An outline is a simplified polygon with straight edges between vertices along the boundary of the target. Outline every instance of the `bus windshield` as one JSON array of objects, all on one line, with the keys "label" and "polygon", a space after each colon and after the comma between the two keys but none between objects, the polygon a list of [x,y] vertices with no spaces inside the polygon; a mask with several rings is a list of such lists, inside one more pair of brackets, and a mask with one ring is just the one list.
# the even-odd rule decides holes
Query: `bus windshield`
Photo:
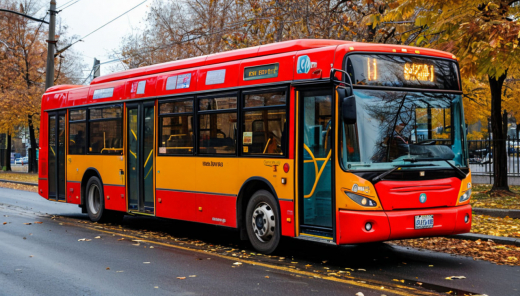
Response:
[{"label": "bus windshield", "polygon": [[467,167],[464,149],[465,145],[465,128],[463,118],[462,100],[461,95],[457,94],[393,91],[381,90],[355,90],[357,113],[357,124],[343,124],[340,130],[340,157],[344,170],[385,170],[400,166],[432,166],[440,168],[451,167],[447,160],[453,165]]}]

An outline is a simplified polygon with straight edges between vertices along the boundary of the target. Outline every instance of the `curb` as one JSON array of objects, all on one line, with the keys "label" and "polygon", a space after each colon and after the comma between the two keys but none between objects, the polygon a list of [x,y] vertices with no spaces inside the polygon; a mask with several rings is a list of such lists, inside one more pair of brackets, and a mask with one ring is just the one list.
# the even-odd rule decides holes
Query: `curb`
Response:
[{"label": "curb", "polygon": [[445,237],[451,238],[469,240],[475,241],[480,239],[481,240],[485,241],[490,240],[498,244],[511,245],[520,247],[520,238],[502,237],[488,235],[473,233],[467,233],[463,234],[460,234],[448,236]]},{"label": "curb", "polygon": [[11,183],[24,185],[33,186],[38,186],[38,184],[36,183],[25,182],[17,181],[6,180],[0,179],[0,182]]},{"label": "curb", "polygon": [[507,216],[511,218],[513,218],[520,219],[520,210],[499,209],[481,208],[473,208],[472,210],[474,214],[483,215],[487,215],[489,216],[503,218]]}]

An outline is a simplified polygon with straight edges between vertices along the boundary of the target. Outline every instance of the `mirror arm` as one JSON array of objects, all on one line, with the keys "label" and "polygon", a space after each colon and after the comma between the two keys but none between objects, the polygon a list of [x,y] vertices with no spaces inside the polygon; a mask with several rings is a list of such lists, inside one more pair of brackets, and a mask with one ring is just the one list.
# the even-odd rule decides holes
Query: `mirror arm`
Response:
[{"label": "mirror arm", "polygon": [[[350,86],[351,92],[352,95],[353,93],[353,84],[350,76],[346,71],[338,69],[332,68],[331,67],[330,76],[330,80],[334,85],[345,84],[349,86]],[[348,78],[349,84],[348,82],[348,85],[346,81],[337,80],[335,76],[336,72],[340,72],[341,73]]]}]

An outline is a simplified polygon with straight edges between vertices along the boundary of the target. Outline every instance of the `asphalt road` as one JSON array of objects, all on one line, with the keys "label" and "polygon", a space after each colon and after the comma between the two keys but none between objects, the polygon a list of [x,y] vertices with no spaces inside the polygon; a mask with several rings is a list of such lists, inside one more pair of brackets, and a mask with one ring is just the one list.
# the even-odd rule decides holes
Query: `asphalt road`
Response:
[{"label": "asphalt road", "polygon": [[[0,193],[0,295],[282,295],[354,295],[360,291],[365,295],[437,295],[451,291],[451,295],[477,294],[498,295],[520,295],[520,267],[501,266],[483,261],[475,261],[471,258],[380,244],[338,247],[293,239],[283,239],[281,248],[272,256],[257,255],[247,243],[239,240],[236,231],[207,225],[143,217],[128,216],[118,225],[91,223],[77,206],[50,202],[33,193],[1,188]],[[448,281],[447,276],[465,276],[465,279]]]}]

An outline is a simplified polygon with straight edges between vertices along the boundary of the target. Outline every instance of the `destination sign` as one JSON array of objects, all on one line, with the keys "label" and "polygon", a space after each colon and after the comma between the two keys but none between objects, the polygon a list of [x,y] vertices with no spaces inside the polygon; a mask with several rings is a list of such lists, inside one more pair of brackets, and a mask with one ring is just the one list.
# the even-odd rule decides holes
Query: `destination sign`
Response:
[{"label": "destination sign", "polygon": [[274,63],[276,64],[272,64],[252,67],[248,67],[244,69],[244,80],[251,80],[262,79],[278,77],[279,63]]}]

